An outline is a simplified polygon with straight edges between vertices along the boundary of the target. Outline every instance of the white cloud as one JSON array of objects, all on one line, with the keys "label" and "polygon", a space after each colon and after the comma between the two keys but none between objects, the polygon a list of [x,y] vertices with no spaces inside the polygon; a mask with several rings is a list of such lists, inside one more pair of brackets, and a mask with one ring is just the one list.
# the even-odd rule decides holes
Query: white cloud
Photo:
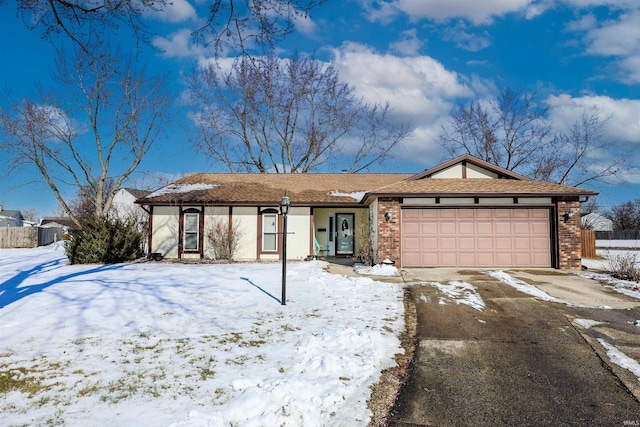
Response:
[{"label": "white cloud", "polygon": [[336,66],[342,79],[354,85],[359,96],[370,102],[381,102],[390,101],[395,111],[401,114],[419,117],[434,117],[449,109],[449,100],[458,97],[467,97],[472,95],[472,91],[461,82],[457,73],[446,70],[440,62],[428,56],[402,57],[378,53],[368,46],[355,43],[347,43],[334,51]]},{"label": "white cloud", "polygon": [[445,1],[439,0],[396,0],[395,6],[414,20],[426,18],[441,21],[445,21],[454,18],[463,18],[477,25],[488,24],[492,22],[494,18],[515,12],[526,12],[527,7],[533,3],[533,0],[449,0]]},{"label": "white cloud", "polygon": [[191,30],[187,29],[183,29],[170,34],[167,38],[158,36],[153,39],[152,44],[163,52],[164,56],[172,58],[192,58],[196,59],[204,57],[208,50],[203,46],[194,42],[192,36]]},{"label": "white cloud", "polygon": [[475,34],[467,31],[466,26],[463,22],[459,22],[455,27],[447,28],[444,31],[442,39],[455,42],[456,47],[473,52],[476,52],[486,48],[491,45],[491,36],[485,31]]},{"label": "white cloud", "polygon": [[606,21],[600,26],[589,30],[585,36],[585,40],[588,44],[586,53],[595,55],[610,56],[623,56],[640,52],[640,11],[621,15],[618,19]]},{"label": "white cloud", "polygon": [[406,55],[417,55],[419,50],[425,43],[417,37],[417,32],[415,28],[411,29],[403,32],[401,39],[395,42],[390,44],[391,49],[399,53]]},{"label": "white cloud", "polygon": [[590,13],[580,17],[580,19],[569,22],[566,26],[567,31],[578,31],[576,32],[588,31],[596,27],[597,23],[597,19],[595,15]]},{"label": "white cloud", "polygon": [[293,20],[296,30],[301,33],[308,36],[314,36],[317,30],[317,24],[312,20],[310,16],[302,15],[294,15]]},{"label": "white cloud", "polygon": [[[566,26],[567,30],[585,34],[582,39],[586,46],[585,54],[589,55],[614,58],[608,70],[613,70],[613,78],[626,83],[635,84],[640,83],[640,72],[638,66],[640,62],[640,10],[626,10],[622,12],[615,10],[610,13],[613,18],[599,21],[595,14],[590,13],[575,21],[571,22]],[[640,2],[635,3],[636,8],[640,8]],[[578,2],[573,0],[573,4]]]},{"label": "white cloud", "polygon": [[633,144],[640,144],[640,117],[638,113],[640,109],[640,100],[624,99],[616,99],[605,96],[596,96],[572,97],[565,94],[557,96],[551,96],[546,99],[546,103],[550,106],[549,118],[555,129],[562,131],[566,131],[570,125],[580,119],[584,112],[597,112],[601,120],[609,120],[607,128],[607,138],[614,144],[618,142],[626,145]]},{"label": "white cloud", "polygon": [[369,102],[381,102],[390,101],[395,116],[402,120],[411,120],[415,127],[414,132],[396,150],[397,157],[414,161],[424,157],[427,163],[433,164],[434,156],[439,159],[437,142],[443,120],[447,120],[455,98],[474,97],[473,91],[465,84],[457,73],[448,70],[439,62],[428,56],[403,57],[380,53],[367,46],[354,43],[347,43],[334,51],[336,66],[340,74],[341,79],[347,81],[356,88],[357,94]]},{"label": "white cloud", "polygon": [[172,0],[165,3],[161,10],[149,13],[149,16],[160,21],[175,23],[188,21],[197,19],[196,11],[189,1],[185,0]]}]

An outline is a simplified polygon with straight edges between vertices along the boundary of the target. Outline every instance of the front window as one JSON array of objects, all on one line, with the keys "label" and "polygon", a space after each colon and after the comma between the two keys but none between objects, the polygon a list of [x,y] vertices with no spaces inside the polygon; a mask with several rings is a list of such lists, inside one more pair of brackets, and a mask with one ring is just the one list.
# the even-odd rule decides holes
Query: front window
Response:
[{"label": "front window", "polygon": [[278,213],[264,213],[263,216],[263,240],[262,238],[263,246],[262,251],[271,251],[275,252],[279,249],[277,248],[278,224]]},{"label": "front window", "polygon": [[184,213],[184,251],[198,251],[199,235],[199,213]]}]

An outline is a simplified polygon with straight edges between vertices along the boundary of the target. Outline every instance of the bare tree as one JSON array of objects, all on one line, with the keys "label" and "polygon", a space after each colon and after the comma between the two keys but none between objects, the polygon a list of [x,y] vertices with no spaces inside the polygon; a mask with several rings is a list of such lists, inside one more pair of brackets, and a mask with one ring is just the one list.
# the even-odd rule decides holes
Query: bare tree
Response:
[{"label": "bare tree", "polygon": [[[145,16],[151,13],[164,11],[172,2],[168,0],[109,0],[87,1],[52,0],[17,0],[18,14],[29,29],[41,29],[43,38],[51,40],[53,35],[62,35],[71,40],[87,53],[91,53],[90,47],[106,35],[122,28],[131,30],[138,40],[147,41],[150,33],[144,21]],[[272,46],[292,31],[296,20],[308,18],[310,11],[327,0],[208,0],[208,14],[203,25],[193,31],[194,39],[207,45],[212,44],[218,52],[228,45],[243,51],[252,44]],[[6,0],[0,0],[0,5],[6,4]]]},{"label": "bare tree", "polygon": [[[58,58],[56,76],[61,88],[60,92],[48,94],[41,91],[38,100],[27,98],[0,110],[0,129],[5,135],[0,147],[11,160],[11,168],[35,167],[52,190],[61,206],[75,222],[80,223],[70,204],[69,188],[77,192],[87,191],[94,196],[93,211],[96,217],[107,217],[115,193],[127,177],[136,169],[168,122],[169,98],[163,94],[163,80],[136,70],[132,62],[107,53],[93,52],[90,57],[79,48],[74,56],[66,56],[61,51]],[[91,59],[98,54],[101,60]]]},{"label": "bare tree", "polygon": [[[602,210],[596,198],[590,198],[587,202],[581,203],[580,207],[581,225],[582,230],[594,230],[599,225],[600,219],[600,214]],[[598,215],[591,215],[596,214]]]},{"label": "bare tree", "polygon": [[581,185],[587,182],[615,176],[620,172],[623,159],[619,158],[607,163],[596,156],[608,142],[603,137],[608,122],[600,119],[597,113],[584,114],[580,120],[571,125],[567,133],[553,133],[547,119],[548,107],[541,106],[536,100],[535,94],[517,92],[507,88],[500,95],[497,100],[484,104],[473,100],[468,106],[460,106],[453,112],[448,126],[443,127],[440,136],[440,145],[452,156],[467,153],[504,168],[516,172],[534,179],[568,185]]},{"label": "bare tree", "polygon": [[192,117],[200,133],[197,142],[198,148],[215,160],[223,163],[229,171],[245,170],[262,172],[299,173],[310,172],[330,162],[330,169],[357,172],[367,168],[389,156],[396,145],[410,133],[411,125],[390,120],[390,107],[389,103],[371,105],[356,96],[353,87],[341,81],[333,64],[324,64],[311,57],[294,56],[285,61],[272,54],[261,58],[243,57],[236,61],[230,72],[224,74],[216,64],[195,75],[191,85],[194,104],[200,108]]},{"label": "bare tree", "polygon": [[611,210],[607,212],[607,216],[613,221],[613,230],[640,230],[640,198],[633,201],[628,201],[618,205],[613,206]]},{"label": "bare tree", "polygon": [[39,215],[39,211],[37,208],[29,207],[27,208],[21,209],[21,213],[24,219],[31,222],[35,222],[37,219]]}]

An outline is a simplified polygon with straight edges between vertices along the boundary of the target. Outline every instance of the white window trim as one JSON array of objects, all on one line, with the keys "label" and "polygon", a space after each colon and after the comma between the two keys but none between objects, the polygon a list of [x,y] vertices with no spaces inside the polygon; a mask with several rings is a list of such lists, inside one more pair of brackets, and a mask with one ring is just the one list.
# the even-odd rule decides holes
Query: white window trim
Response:
[{"label": "white window trim", "polygon": [[[183,251],[187,252],[192,252],[199,251],[199,231],[200,219],[199,217],[200,213],[191,212],[191,213],[184,213],[183,240]],[[187,240],[186,238],[187,234],[196,234],[196,245],[195,249],[189,248],[186,247]],[[186,225],[187,223],[187,217],[192,216],[196,217],[195,225],[196,223],[196,228],[195,232],[191,231],[187,231]]]},{"label": "white window trim", "polygon": [[[278,213],[270,213],[262,213],[262,252],[278,253],[278,226],[279,228],[278,219]],[[275,223],[275,232],[265,232],[265,226],[267,217],[274,217]],[[265,243],[266,239],[265,238],[266,235],[275,235],[275,249],[265,249]]]}]

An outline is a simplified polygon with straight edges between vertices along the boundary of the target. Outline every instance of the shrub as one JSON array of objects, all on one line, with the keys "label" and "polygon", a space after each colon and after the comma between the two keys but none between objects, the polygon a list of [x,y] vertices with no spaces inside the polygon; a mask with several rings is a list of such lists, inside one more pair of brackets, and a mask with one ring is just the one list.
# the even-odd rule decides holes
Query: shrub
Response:
[{"label": "shrub", "polygon": [[71,264],[102,263],[115,263],[132,260],[141,255],[141,244],[143,237],[137,226],[137,222],[131,219],[127,220],[94,217],[82,221],[80,227],[73,231],[72,235],[66,246],[66,252]]},{"label": "shrub", "polygon": [[364,264],[368,266],[372,266],[373,256],[373,244],[371,236],[371,232],[366,225],[362,224],[357,228],[356,233],[356,238],[359,243],[359,245],[353,257],[358,260]]},{"label": "shrub", "polygon": [[212,226],[207,234],[207,238],[211,245],[214,251],[214,258],[224,260],[233,260],[240,245],[240,241],[244,234],[241,230],[239,224],[229,223],[229,221],[218,218],[213,221]]},{"label": "shrub", "polygon": [[632,252],[624,253],[625,254],[613,255],[609,260],[609,270],[613,276],[619,279],[636,282],[640,282],[640,266],[636,261],[636,254]]}]

